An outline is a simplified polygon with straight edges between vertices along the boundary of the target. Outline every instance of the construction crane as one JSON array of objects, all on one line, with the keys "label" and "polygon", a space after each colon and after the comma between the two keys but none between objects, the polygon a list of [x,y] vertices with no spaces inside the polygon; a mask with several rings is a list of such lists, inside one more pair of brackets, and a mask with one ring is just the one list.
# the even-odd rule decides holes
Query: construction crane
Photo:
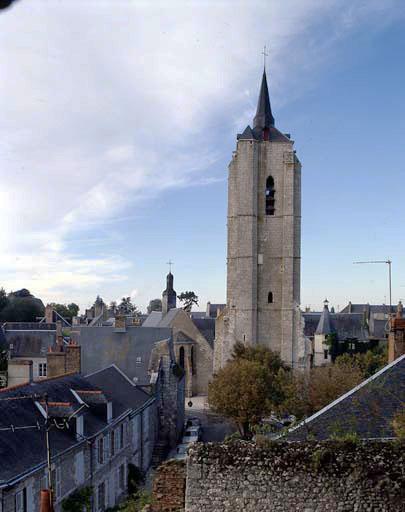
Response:
[{"label": "construction crane", "polygon": [[392,303],[392,275],[391,270],[392,260],[389,259],[385,260],[365,261],[357,261],[352,263],[357,264],[386,264],[388,265],[389,273],[389,308],[389,312],[391,315]]}]

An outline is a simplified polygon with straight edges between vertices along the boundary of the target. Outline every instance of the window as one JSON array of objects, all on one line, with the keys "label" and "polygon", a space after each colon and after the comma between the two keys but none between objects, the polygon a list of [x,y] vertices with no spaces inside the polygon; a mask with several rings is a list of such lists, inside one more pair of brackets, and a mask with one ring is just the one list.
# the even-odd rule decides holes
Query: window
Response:
[{"label": "window", "polygon": [[103,482],[98,486],[97,499],[98,503],[97,510],[100,511],[104,511],[106,506],[105,493],[106,487],[104,482]]},{"label": "window", "polygon": [[120,432],[119,447],[121,450],[124,446],[124,425],[123,422],[120,426]]},{"label": "window", "polygon": [[138,356],[137,358],[136,356],[136,363],[139,364],[142,362],[142,358]]},{"label": "window", "polygon": [[110,434],[110,454],[112,458],[115,454],[115,432],[113,429]]},{"label": "window", "polygon": [[125,483],[125,464],[122,464],[119,468],[119,486],[121,490],[124,490],[126,488]]},{"label": "window", "polygon": [[184,370],[185,364],[185,354],[184,347],[180,347],[179,354],[179,364]]},{"label": "window", "polygon": [[324,351],[324,358],[325,360],[328,359],[328,351],[326,348]]},{"label": "window", "polygon": [[98,439],[98,462],[99,464],[103,464],[104,462],[104,438],[102,437]]},{"label": "window", "polygon": [[270,292],[268,294],[268,303],[273,303],[273,294],[274,293]]},{"label": "window", "polygon": [[38,368],[38,373],[39,377],[46,377],[47,375],[47,364],[45,363],[39,363]]},{"label": "window", "polygon": [[265,198],[265,209],[266,215],[274,215],[275,213],[275,197],[274,180],[272,176],[269,176],[266,181]]},{"label": "window", "polygon": [[27,495],[26,488],[25,488],[20,491],[18,491],[15,495],[15,512],[27,512]]}]

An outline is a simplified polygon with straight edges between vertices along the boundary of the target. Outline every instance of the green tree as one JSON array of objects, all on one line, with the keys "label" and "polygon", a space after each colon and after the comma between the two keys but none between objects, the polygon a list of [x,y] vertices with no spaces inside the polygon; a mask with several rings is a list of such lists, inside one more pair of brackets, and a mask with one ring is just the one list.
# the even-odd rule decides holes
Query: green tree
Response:
[{"label": "green tree", "polygon": [[118,309],[121,314],[131,315],[132,314],[138,314],[139,312],[137,306],[133,304],[130,297],[122,297],[120,305],[119,303]]},{"label": "green tree", "polygon": [[213,381],[209,384],[208,399],[211,408],[216,412],[224,416],[232,419],[236,424],[241,435],[245,438],[250,438],[252,434],[252,427],[258,423],[266,415],[270,413],[273,406],[269,392],[269,373],[263,365],[257,362],[244,359],[240,359],[231,361],[214,376]]},{"label": "green tree", "polygon": [[72,303],[68,305],[65,304],[51,303],[51,305],[55,311],[59,314],[64,318],[70,322],[72,322],[72,318],[78,314],[79,310],[80,309],[78,305],[74,303]]},{"label": "green tree", "polygon": [[405,440],[405,405],[403,405],[397,412],[394,417],[392,422],[394,431],[396,436],[401,440]]},{"label": "green tree", "polygon": [[15,322],[35,322],[37,318],[44,315],[44,307],[42,301],[36,298],[26,289],[23,289],[18,291],[9,293],[7,297],[7,304],[0,313],[0,318],[2,321]]},{"label": "green tree", "polygon": [[185,291],[178,295],[178,297],[179,301],[183,303],[183,309],[188,312],[190,312],[192,308],[193,304],[198,306],[198,296],[192,291]]},{"label": "green tree", "polygon": [[365,379],[371,376],[386,365],[388,362],[387,350],[375,349],[373,350],[369,350],[364,353],[347,354],[347,353],[337,357],[335,361],[335,365],[340,366],[349,366],[356,368],[362,372],[364,379]]},{"label": "green tree", "polygon": [[5,292],[4,288],[0,288],[0,313],[8,304],[8,300],[6,290]]},{"label": "green tree", "polygon": [[152,299],[149,303],[147,310],[148,314],[149,314],[153,311],[162,311],[162,303],[161,299],[157,298],[156,299]]}]

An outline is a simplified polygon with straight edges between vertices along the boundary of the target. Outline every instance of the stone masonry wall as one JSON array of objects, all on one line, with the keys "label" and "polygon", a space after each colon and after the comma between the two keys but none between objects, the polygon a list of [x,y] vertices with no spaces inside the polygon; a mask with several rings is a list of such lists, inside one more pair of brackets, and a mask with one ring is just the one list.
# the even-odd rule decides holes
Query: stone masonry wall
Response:
[{"label": "stone masonry wall", "polygon": [[262,448],[248,442],[237,442],[219,445],[211,444],[197,444],[190,448],[187,466],[186,497],[185,512],[235,512],[286,511],[315,512],[330,510],[341,512],[387,511],[392,512],[405,511],[405,444],[376,442],[356,445],[329,441],[321,443],[269,443]]},{"label": "stone masonry wall", "polygon": [[182,461],[170,460],[159,467],[154,477],[152,495],[152,505],[147,509],[151,512],[178,512],[184,510],[185,484],[185,463]]}]

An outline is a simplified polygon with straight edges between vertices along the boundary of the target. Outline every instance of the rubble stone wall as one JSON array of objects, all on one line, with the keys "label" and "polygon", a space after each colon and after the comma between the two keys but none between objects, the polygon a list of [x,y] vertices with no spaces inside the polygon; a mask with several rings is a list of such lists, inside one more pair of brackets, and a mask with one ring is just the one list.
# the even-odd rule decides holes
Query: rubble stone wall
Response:
[{"label": "rubble stone wall", "polygon": [[377,442],[362,444],[353,444],[329,441],[320,443],[315,442],[301,443],[265,443],[261,446],[245,442],[238,442],[219,445],[209,444],[196,444],[190,449],[187,463],[185,512],[225,512],[290,511],[315,512],[328,510],[361,512],[371,511],[403,512],[405,500],[405,444]]},{"label": "rubble stone wall", "polygon": [[152,495],[152,503],[147,510],[151,512],[180,512],[184,510],[185,486],[185,463],[182,461],[171,460],[160,465],[154,477]]}]

